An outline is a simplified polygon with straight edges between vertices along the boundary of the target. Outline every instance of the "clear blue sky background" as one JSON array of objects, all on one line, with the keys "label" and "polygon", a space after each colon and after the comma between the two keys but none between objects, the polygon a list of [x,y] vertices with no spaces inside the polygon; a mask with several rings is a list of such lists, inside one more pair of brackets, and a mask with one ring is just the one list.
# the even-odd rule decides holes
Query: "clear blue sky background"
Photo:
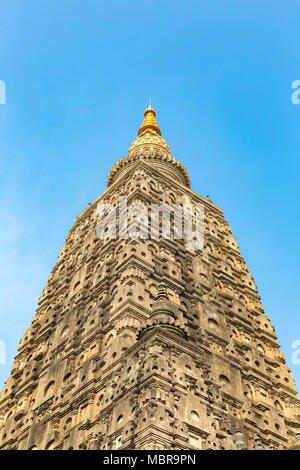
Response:
[{"label": "clear blue sky background", "polygon": [[0,337],[7,344],[7,365],[0,365],[0,387],[8,375],[21,337],[30,324],[40,295],[75,217],[105,190],[106,175],[115,161],[125,155],[131,142],[135,138],[150,94],[157,113],[157,119],[174,155],[186,165],[191,174],[193,190],[210,198],[223,209],[258,286],[266,312],[271,318],[297,384],[300,389],[300,365],[291,365],[291,343],[300,338],[299,297],[299,146],[300,106],[291,103],[292,82],[300,78],[299,26],[300,0],[277,1],[261,0],[129,1],[119,0],[0,0],[0,80],[4,80],[7,88],[7,104],[0,107]]}]

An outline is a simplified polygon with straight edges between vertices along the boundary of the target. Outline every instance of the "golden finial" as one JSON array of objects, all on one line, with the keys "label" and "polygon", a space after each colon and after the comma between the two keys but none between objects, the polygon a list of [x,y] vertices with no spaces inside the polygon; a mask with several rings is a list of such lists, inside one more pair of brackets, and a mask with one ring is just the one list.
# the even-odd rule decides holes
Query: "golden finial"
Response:
[{"label": "golden finial", "polygon": [[140,135],[145,131],[149,129],[150,130],[155,132],[159,135],[161,135],[161,131],[159,127],[155,118],[156,113],[154,109],[151,106],[151,95],[149,98],[149,107],[145,110],[144,114],[145,118],[138,132],[138,135]]}]

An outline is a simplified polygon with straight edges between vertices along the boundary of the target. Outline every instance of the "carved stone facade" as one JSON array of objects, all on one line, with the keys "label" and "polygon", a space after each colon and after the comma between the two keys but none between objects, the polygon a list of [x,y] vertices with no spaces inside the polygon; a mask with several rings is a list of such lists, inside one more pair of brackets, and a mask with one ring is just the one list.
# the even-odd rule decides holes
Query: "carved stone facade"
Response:
[{"label": "carved stone facade", "polygon": [[[191,191],[188,172],[183,165],[172,157],[168,145],[161,137],[154,111],[148,108],[138,137],[131,146],[127,155],[114,166],[108,177],[108,190],[76,218],[40,298],[38,308],[30,326],[22,338],[11,372],[0,395],[0,449],[202,449],[287,448],[300,438],[300,407],[294,383],[269,318],[265,315],[255,284],[222,211],[209,200]],[[127,196],[128,207],[140,202],[150,209],[152,203],[202,204],[204,208],[204,246],[202,250],[189,251],[181,239],[144,239],[119,238],[102,240],[96,235],[98,203],[110,203],[117,208],[119,196]]]}]

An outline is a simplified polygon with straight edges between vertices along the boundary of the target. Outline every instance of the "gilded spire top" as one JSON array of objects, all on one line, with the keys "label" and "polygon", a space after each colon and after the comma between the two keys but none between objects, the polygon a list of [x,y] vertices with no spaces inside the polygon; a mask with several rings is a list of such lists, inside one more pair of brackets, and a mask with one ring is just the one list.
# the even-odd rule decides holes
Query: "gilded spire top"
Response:
[{"label": "gilded spire top", "polygon": [[185,186],[190,187],[190,177],[187,170],[184,165],[174,158],[166,141],[161,136],[161,131],[155,118],[156,114],[155,110],[151,107],[151,97],[148,108],[144,111],[145,118],[138,132],[138,136],[131,144],[128,151],[128,154],[118,161],[111,169],[107,178],[107,185],[108,187],[116,181],[123,175],[132,168],[132,164],[140,160],[142,155],[147,163],[156,168],[161,172],[164,173],[178,181]]},{"label": "gilded spire top", "polygon": [[154,109],[151,106],[151,98],[150,96],[149,103],[149,107],[145,110],[144,115],[145,117],[143,122],[138,132],[138,135],[140,135],[145,131],[149,129],[149,130],[153,131],[159,135],[161,136],[161,131],[159,127],[155,118],[156,113]]}]

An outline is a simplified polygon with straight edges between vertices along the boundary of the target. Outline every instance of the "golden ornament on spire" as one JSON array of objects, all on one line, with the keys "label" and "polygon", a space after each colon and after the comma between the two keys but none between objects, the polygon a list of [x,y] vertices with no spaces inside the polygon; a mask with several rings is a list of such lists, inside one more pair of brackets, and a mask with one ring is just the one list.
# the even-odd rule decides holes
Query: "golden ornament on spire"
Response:
[{"label": "golden ornament on spire", "polygon": [[155,132],[159,135],[161,136],[161,131],[159,127],[155,118],[156,113],[154,109],[151,106],[151,96],[149,102],[149,107],[144,111],[145,118],[138,132],[138,135],[140,135],[145,131],[149,129],[150,130]]}]

